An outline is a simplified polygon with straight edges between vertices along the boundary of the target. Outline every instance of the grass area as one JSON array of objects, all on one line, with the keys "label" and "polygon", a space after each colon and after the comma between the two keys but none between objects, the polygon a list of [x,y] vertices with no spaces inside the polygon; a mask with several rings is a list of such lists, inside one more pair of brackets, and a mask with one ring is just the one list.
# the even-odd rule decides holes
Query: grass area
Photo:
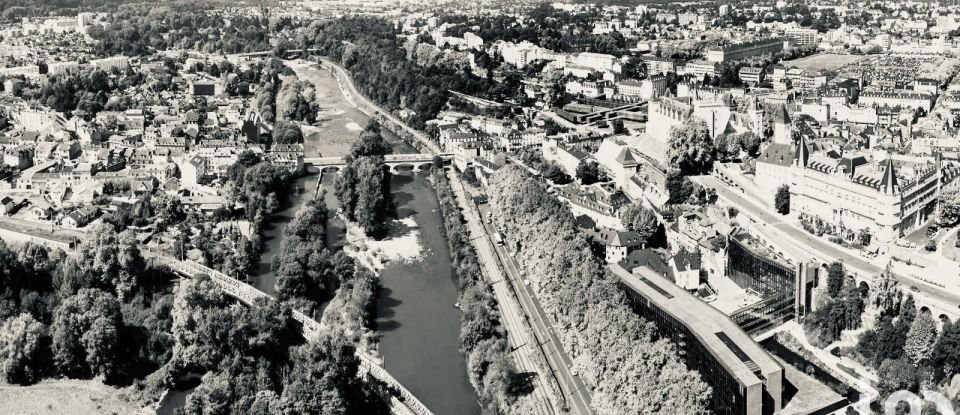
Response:
[{"label": "grass area", "polygon": [[119,415],[135,414],[139,408],[124,399],[121,390],[105,385],[97,380],[49,380],[30,386],[20,386],[4,384],[0,385],[0,413],[27,415],[66,414],[100,414],[104,415],[115,414]]},{"label": "grass area", "polygon": [[789,61],[783,62],[787,66],[794,66],[803,69],[814,70],[832,70],[868,57],[863,55],[852,55],[825,53],[820,53]]}]

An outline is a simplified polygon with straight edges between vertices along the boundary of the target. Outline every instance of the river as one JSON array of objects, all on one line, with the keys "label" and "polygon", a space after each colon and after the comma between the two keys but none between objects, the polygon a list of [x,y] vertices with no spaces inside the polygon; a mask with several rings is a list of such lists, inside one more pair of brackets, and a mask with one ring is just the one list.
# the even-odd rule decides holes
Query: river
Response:
[{"label": "river", "polygon": [[[457,300],[457,284],[446,239],[441,230],[443,225],[435,193],[425,173],[408,172],[392,175],[391,192],[400,219],[412,217],[419,226],[424,259],[411,263],[391,262],[381,272],[382,288],[378,304],[377,330],[380,334],[379,351],[386,369],[410,390],[436,414],[479,414],[477,396],[467,378],[465,358],[459,351],[460,313],[452,306]],[[317,99],[321,109],[320,126],[307,129],[304,146],[307,155],[344,156],[359,133],[358,127],[367,124],[368,117],[345,102],[334,77],[325,70],[313,68],[298,69],[299,75],[317,85]],[[272,238],[267,241],[262,261],[261,273],[256,277],[258,287],[272,294],[275,278],[269,266],[282,241],[282,227],[288,213],[278,211],[279,225],[270,230]],[[339,219],[333,218],[328,222],[327,245],[335,249],[342,247],[345,226]],[[324,199],[330,212],[335,212],[339,204],[332,190],[336,174],[323,174],[321,180],[326,193]],[[384,134],[395,153],[419,153],[416,149],[384,129]],[[308,176],[297,182],[308,186],[316,184],[316,176]],[[304,203],[295,199],[291,206],[297,209]]]},{"label": "river", "polygon": [[[476,394],[468,380],[464,356],[459,351],[460,314],[453,306],[457,299],[457,284],[446,239],[441,230],[443,225],[435,193],[425,173],[405,172],[392,176],[391,191],[400,219],[412,217],[419,226],[423,253],[422,260],[407,263],[391,262],[381,272],[382,289],[378,303],[377,329],[380,334],[379,351],[384,360],[384,367],[436,414],[480,414]],[[308,156],[341,156],[346,154],[368,117],[345,102],[335,79],[327,71],[307,68],[301,76],[317,84],[317,99],[321,109],[319,126],[306,128],[304,150]],[[272,258],[279,253],[284,226],[314,194],[318,178],[326,190],[325,201],[330,212],[336,212],[338,203],[332,191],[336,176],[312,171],[296,180],[296,187],[306,191],[292,194],[289,205],[274,215],[264,235],[264,251],[256,274],[249,281],[260,290],[273,294],[276,277],[271,268]],[[327,245],[335,249],[342,247],[345,226],[334,217],[328,222]],[[418,153],[416,149],[389,132],[383,131],[395,153]],[[172,409],[182,405],[186,394],[175,391],[165,402],[160,413],[172,413]]]}]

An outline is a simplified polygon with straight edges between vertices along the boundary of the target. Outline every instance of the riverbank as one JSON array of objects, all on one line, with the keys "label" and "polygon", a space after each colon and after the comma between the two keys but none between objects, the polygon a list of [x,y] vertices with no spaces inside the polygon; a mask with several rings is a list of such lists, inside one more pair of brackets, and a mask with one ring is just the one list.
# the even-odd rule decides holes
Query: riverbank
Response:
[{"label": "riverbank", "polygon": [[373,272],[378,273],[389,263],[396,261],[411,263],[423,259],[423,248],[420,238],[420,229],[414,218],[410,217],[400,219],[390,220],[387,236],[379,240],[367,236],[359,225],[349,221],[341,214],[337,216],[346,224],[345,240],[346,244],[343,248],[347,254],[356,259],[366,268]]},{"label": "riverbank", "polygon": [[[424,133],[415,129],[393,115],[386,109],[373,102],[358,91],[349,72],[337,63],[325,57],[320,57],[321,66],[332,74],[336,79],[342,95],[353,107],[381,123],[389,130],[403,139],[421,151],[437,155],[441,152],[439,146]],[[315,64],[302,61],[285,61],[289,67],[295,71],[299,78],[301,71]]]}]

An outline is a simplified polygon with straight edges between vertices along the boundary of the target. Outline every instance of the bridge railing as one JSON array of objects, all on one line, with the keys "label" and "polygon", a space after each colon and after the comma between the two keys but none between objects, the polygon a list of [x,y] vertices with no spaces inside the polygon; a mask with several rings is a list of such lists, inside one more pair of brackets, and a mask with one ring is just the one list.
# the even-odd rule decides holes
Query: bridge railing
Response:
[{"label": "bridge railing", "polygon": [[432,412],[424,405],[407,389],[372,358],[364,353],[358,351],[357,354],[360,368],[368,373],[375,378],[393,388],[399,393],[401,399],[406,405],[410,409],[419,415],[432,415]]},{"label": "bridge railing", "polygon": [[[253,305],[258,298],[271,298],[273,297],[248,284],[215,270],[192,261],[183,261],[165,257],[165,262],[170,269],[182,275],[190,277],[201,274],[207,275],[229,295],[248,305]],[[359,360],[359,366],[363,371],[397,391],[400,398],[407,407],[418,415],[434,415],[431,411],[372,357],[358,350],[356,354]],[[302,335],[309,341],[316,341],[327,328],[324,324],[297,310],[292,310],[292,317],[302,325]]]}]

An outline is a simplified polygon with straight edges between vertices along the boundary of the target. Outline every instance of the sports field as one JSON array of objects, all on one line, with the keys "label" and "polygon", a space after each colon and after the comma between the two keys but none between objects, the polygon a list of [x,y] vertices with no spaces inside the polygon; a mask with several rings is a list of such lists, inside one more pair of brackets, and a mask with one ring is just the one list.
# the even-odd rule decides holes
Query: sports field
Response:
[{"label": "sports field", "polygon": [[862,60],[871,56],[824,53],[817,54],[793,60],[782,62],[786,66],[792,66],[813,71],[820,70],[834,70],[842,66]]}]

